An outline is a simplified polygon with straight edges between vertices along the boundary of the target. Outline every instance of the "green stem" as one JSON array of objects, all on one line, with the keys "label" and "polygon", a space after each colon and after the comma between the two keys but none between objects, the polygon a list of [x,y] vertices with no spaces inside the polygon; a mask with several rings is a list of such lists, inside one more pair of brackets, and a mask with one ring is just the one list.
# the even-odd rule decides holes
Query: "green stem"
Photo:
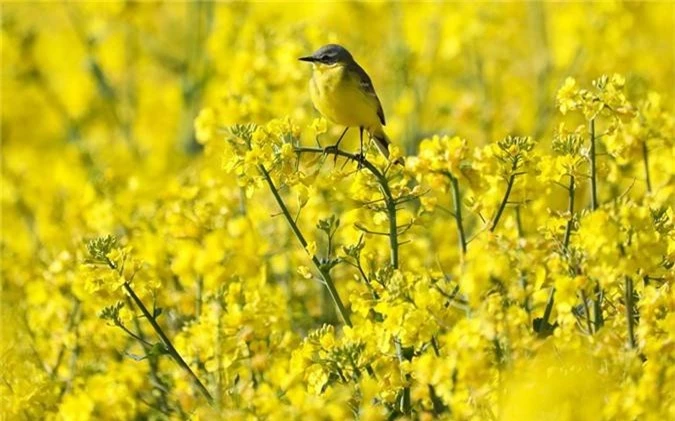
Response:
[{"label": "green stem", "polygon": [[88,72],[106,106],[111,117],[122,133],[123,137],[131,151],[136,158],[140,157],[140,150],[133,134],[133,124],[132,117],[124,118],[121,111],[122,106],[118,91],[114,87],[104,70],[96,53],[96,44],[90,41],[82,18],[72,6],[67,9],[70,20],[73,25],[75,32],[87,55],[88,68]]},{"label": "green stem", "polygon": [[593,303],[594,311],[594,315],[595,333],[602,327],[604,323],[602,311],[602,307],[603,293],[600,287],[599,282],[596,282],[594,289],[594,295],[595,295]]},{"label": "green stem", "polygon": [[75,346],[71,353],[69,363],[69,371],[70,375],[66,382],[65,387],[60,390],[59,397],[59,402],[61,402],[65,394],[66,394],[72,390],[74,382],[77,376],[77,363],[81,350],[80,337],[79,333],[77,329],[74,330],[75,336]]},{"label": "green stem", "polygon": [[[72,332],[80,317],[81,309],[81,302],[76,298],[74,298],[73,308],[70,314],[67,330],[69,333]],[[51,370],[51,376],[56,377],[58,371],[61,364],[66,351],[66,346],[62,345],[57,356],[57,358],[53,368]]]},{"label": "green stem", "polygon": [[542,326],[546,326],[549,322],[550,316],[552,312],[554,301],[555,294],[556,290],[555,287],[552,287],[551,290],[549,297],[547,301],[544,314],[542,320]]},{"label": "green stem", "polygon": [[516,168],[516,162],[514,162],[512,168],[512,173],[509,178],[507,184],[507,188],[503,198],[500,204],[500,206],[490,229],[491,232],[494,232],[497,226],[505,208],[509,197],[517,174],[513,173]]},{"label": "green stem", "polygon": [[649,192],[653,191],[652,190],[650,175],[649,168],[649,164],[648,149],[646,140],[642,142],[642,149],[644,168],[646,180],[647,190]]},{"label": "green stem", "polygon": [[399,265],[398,250],[398,234],[397,219],[396,204],[386,183],[381,183],[383,193],[387,199],[386,204],[389,222],[389,231],[390,253],[390,261],[391,265],[394,269],[398,269]]},{"label": "green stem", "polygon": [[[259,169],[266,181],[275,199],[293,232],[300,243],[304,250],[307,250],[308,243],[296,223],[280,195],[269,173],[264,166],[260,165]],[[317,270],[320,274],[344,322],[347,326],[351,327],[352,325],[349,315],[340,297],[328,270],[323,266],[316,256],[311,256],[312,262]]]},{"label": "green stem", "polygon": [[[346,152],[334,147],[323,148],[303,147],[296,147],[296,153],[310,153],[331,154],[344,157],[358,163],[371,172],[377,179],[381,189],[385,202],[388,215],[389,223],[390,259],[391,266],[395,269],[399,269],[398,242],[398,235],[396,201],[393,196],[390,189],[385,175],[381,172],[371,163],[365,159],[356,155]],[[406,385],[403,389],[400,402],[400,409],[403,414],[409,415],[411,412],[411,402],[410,387]],[[405,359],[403,348],[397,338],[396,341],[396,353],[400,363]],[[410,381],[410,376],[406,374],[406,381]],[[268,184],[271,184],[271,180],[267,174]],[[290,215],[287,210],[283,213]],[[274,197],[279,197],[277,192]]]},{"label": "green stem", "polygon": [[448,408],[438,396],[433,385],[428,384],[428,389],[430,398],[432,405],[432,410],[434,415],[440,415],[444,412],[448,411]]},{"label": "green stem", "polygon": [[587,300],[587,298],[585,293],[582,289],[579,294],[583,304],[585,316],[588,331],[589,335],[594,333],[593,326],[591,322],[591,318],[590,311]]},{"label": "green stem", "polygon": [[568,208],[569,218],[567,223],[565,232],[564,236],[563,245],[564,249],[567,250],[569,245],[569,242],[573,225],[574,219],[574,209],[575,187],[575,177],[572,175],[570,175],[570,182],[568,190]]},{"label": "green stem", "polygon": [[344,157],[360,164],[375,176],[381,188],[384,198],[389,219],[390,257],[391,266],[395,269],[399,268],[398,246],[398,232],[396,212],[396,202],[391,192],[385,175],[381,172],[369,161],[357,155],[332,147],[323,148],[309,147],[295,147],[296,153],[333,154],[334,155]]},{"label": "green stem", "polygon": [[125,326],[120,323],[116,325],[131,337],[146,347],[150,347],[146,349],[148,350],[154,345],[150,343],[146,340],[138,335],[134,333]]},{"label": "green stem", "polygon": [[[384,176],[378,177],[386,203],[389,222],[389,234],[391,259],[391,266],[395,269],[399,269],[398,250],[398,235],[397,218],[396,203],[389,188],[387,180]],[[406,415],[411,415],[411,395],[410,386],[406,384],[403,388],[400,403],[400,411]],[[396,352],[399,362],[403,363],[404,360],[410,361],[412,357],[406,358],[403,348],[398,339],[396,339]],[[410,375],[406,373],[406,382],[410,382]]]},{"label": "green stem", "polygon": [[462,255],[466,254],[467,248],[466,243],[466,239],[463,224],[461,209],[461,203],[459,186],[457,178],[452,175],[453,174],[448,174],[449,178],[450,178],[453,195],[454,212],[454,216],[456,221],[457,229],[459,239],[459,243]]},{"label": "green stem", "polygon": [[202,276],[197,276],[196,294],[195,301],[195,314],[197,319],[201,316],[203,300],[202,298],[203,292],[203,284],[204,282]]},{"label": "green stem", "polygon": [[[216,355],[221,355],[223,351],[223,320],[222,316],[223,310],[223,300],[219,299],[217,302],[217,308],[216,312],[217,320],[216,342],[215,349]],[[223,362],[221,358],[217,358],[217,364],[216,387],[217,393],[215,406],[219,411],[222,407],[222,397],[224,396],[223,377],[224,372],[223,367]]]},{"label": "green stem", "polygon": [[537,67],[536,80],[536,89],[537,115],[534,132],[534,138],[541,138],[550,120],[552,113],[549,98],[549,87],[551,75],[553,68],[549,38],[549,28],[547,24],[549,17],[546,12],[546,8],[544,2],[531,2],[529,10],[530,24],[532,38],[535,46],[535,53],[538,58],[539,64]]},{"label": "green stem", "polygon": [[515,210],[516,224],[518,237],[523,239],[524,235],[524,232],[522,224],[521,213],[521,207],[516,205]]},{"label": "green stem", "polygon": [[214,404],[214,399],[206,388],[189,366],[175,348],[170,340],[156,321],[153,315],[148,310],[127,281],[123,286],[134,302],[139,308],[145,317],[149,322],[166,347],[168,352],[182,369],[186,371],[200,391],[207,400],[210,405]]},{"label": "green stem", "polygon": [[[399,409],[402,413],[407,415],[411,413],[411,398],[410,387],[406,385],[403,389],[399,403]],[[402,362],[407,359],[407,360],[411,360],[404,355],[404,350],[398,339],[395,340],[396,350],[396,354],[399,361]],[[406,374],[406,381],[410,381],[410,376]]]},{"label": "green stem", "polygon": [[[168,413],[172,411],[170,404],[169,406],[168,390],[167,386],[163,380],[160,377],[158,373],[158,360],[154,357],[150,356],[146,359],[149,365],[151,379],[160,394],[158,404],[161,409],[160,410],[164,413]],[[146,339],[140,324],[139,318],[135,317],[133,319],[135,328],[138,333],[134,335],[140,338],[139,342],[143,348],[146,355],[150,353],[152,346]],[[178,412],[184,413],[179,403],[176,403]],[[130,299],[131,298],[127,297],[127,305],[131,306]]]},{"label": "green stem", "polygon": [[[396,202],[389,187],[386,177],[378,172],[373,174],[377,177],[381,187],[383,195],[385,199],[389,222],[390,257],[391,265],[394,269],[399,269],[398,248],[398,236],[397,217]],[[403,388],[400,403],[400,411],[406,415],[411,415],[411,393],[410,386],[406,384]],[[396,352],[398,360],[401,364],[405,360],[410,361],[413,356],[407,357],[402,346],[397,337],[396,341]],[[406,373],[406,383],[410,381],[410,375]]]},{"label": "green stem", "polygon": [[627,322],[628,338],[628,342],[631,349],[635,349],[637,346],[635,336],[635,322],[634,313],[633,286],[633,281],[631,277],[627,276],[625,279],[625,309]]},{"label": "green stem", "polygon": [[477,51],[474,55],[475,75],[475,79],[478,85],[479,91],[481,95],[481,102],[483,105],[481,108],[480,123],[484,136],[484,141],[488,142],[491,137],[492,129],[491,107],[490,88],[485,76],[484,65],[483,59]]},{"label": "green stem", "polygon": [[591,187],[591,206],[592,210],[596,210],[598,206],[597,191],[597,183],[596,160],[596,150],[595,127],[595,120],[591,118],[589,126],[590,146],[590,155]]},{"label": "green stem", "polygon": [[301,154],[301,153],[324,154],[340,156],[361,164],[365,168],[375,175],[379,179],[384,176],[371,162],[356,155],[336,148],[330,147],[323,148],[319,147],[299,147],[295,147],[295,152]]}]

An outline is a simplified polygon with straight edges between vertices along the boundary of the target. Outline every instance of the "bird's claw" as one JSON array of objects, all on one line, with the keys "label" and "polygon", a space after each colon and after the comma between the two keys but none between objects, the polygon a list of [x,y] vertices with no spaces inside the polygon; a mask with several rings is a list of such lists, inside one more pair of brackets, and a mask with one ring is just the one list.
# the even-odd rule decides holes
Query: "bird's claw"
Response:
[{"label": "bird's claw", "polygon": [[336,144],[334,145],[332,145],[324,147],[323,153],[326,154],[334,154],[334,165],[337,161],[338,155],[337,153],[338,149],[338,145]]},{"label": "bird's claw", "polygon": [[355,155],[358,165],[357,163],[357,169],[359,169],[360,170],[364,165],[366,159],[365,154],[361,153],[359,153]]}]

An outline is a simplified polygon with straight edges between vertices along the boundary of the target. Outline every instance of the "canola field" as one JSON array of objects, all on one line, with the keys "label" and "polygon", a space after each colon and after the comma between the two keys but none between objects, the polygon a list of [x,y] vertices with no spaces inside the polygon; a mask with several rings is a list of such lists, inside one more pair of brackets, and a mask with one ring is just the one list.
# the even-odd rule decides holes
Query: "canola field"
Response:
[{"label": "canola field", "polygon": [[[247,3],[94,1],[90,2],[1,3],[1,60],[0,419],[5,420],[650,420],[675,420],[675,166],[675,5],[671,2],[357,2]],[[365,159],[359,156],[358,130],[350,130],[338,149],[329,148],[344,129],[319,116],[307,92],[312,66],[297,59],[330,42],[346,46],[371,77],[387,118],[386,132],[394,144],[389,162],[366,140]]]}]

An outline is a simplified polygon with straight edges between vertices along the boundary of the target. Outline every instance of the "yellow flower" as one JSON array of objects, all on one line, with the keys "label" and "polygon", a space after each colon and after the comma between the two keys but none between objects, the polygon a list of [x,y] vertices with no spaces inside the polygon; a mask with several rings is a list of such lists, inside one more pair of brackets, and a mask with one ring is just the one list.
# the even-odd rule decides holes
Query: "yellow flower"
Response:
[{"label": "yellow flower", "polygon": [[313,277],[312,276],[311,272],[308,267],[304,266],[300,265],[302,266],[298,266],[297,271],[298,274],[305,279],[310,279]]},{"label": "yellow flower", "polygon": [[312,241],[308,243],[306,247],[306,251],[309,256],[313,258],[316,254],[317,250],[317,245],[315,241]]},{"label": "yellow flower", "polygon": [[317,118],[312,121],[311,127],[314,132],[316,136],[323,134],[327,132],[327,122],[325,118],[321,117]]},{"label": "yellow flower", "polygon": [[308,390],[317,395],[322,393],[324,387],[328,381],[328,375],[322,368],[319,364],[314,364],[309,367],[305,373],[305,377],[307,381],[308,386]]},{"label": "yellow flower", "polygon": [[85,421],[90,419],[95,407],[95,402],[89,397],[87,393],[83,391],[79,391],[79,393],[66,395],[59,409],[59,415],[65,420],[80,421]]},{"label": "yellow flower", "polygon": [[563,85],[559,90],[556,98],[558,103],[558,107],[560,111],[563,115],[569,111],[574,110],[578,107],[577,88],[575,79],[571,77],[567,77]]},{"label": "yellow flower", "polygon": [[603,411],[603,406],[613,389],[617,387],[617,379],[600,368],[602,364],[586,353],[568,351],[561,355],[559,351],[555,352],[548,347],[532,359],[522,359],[503,382],[500,405],[504,420],[537,420],[541,419],[560,420],[596,420]]},{"label": "yellow flower", "polygon": [[209,142],[213,137],[215,132],[216,118],[215,110],[211,108],[206,108],[201,110],[194,123],[195,126],[196,138],[201,144],[205,144]]},{"label": "yellow flower", "polygon": [[[194,419],[540,419],[673,420],[675,301],[675,252],[673,164],[675,124],[671,95],[673,60],[663,36],[672,30],[672,5],[666,2],[512,3],[486,12],[479,6],[446,2],[387,3],[309,2],[290,7],[268,4],[164,4],[160,7],[140,2],[68,2],[68,13],[46,4],[37,12],[26,1],[2,5],[2,93],[12,103],[2,109],[0,356],[0,419],[163,419],[178,414]],[[319,147],[334,143],[342,129],[314,111],[307,85],[314,70],[297,59],[327,43],[343,43],[371,77],[385,112],[391,160],[384,159],[364,132],[365,158],[377,168],[322,153]],[[532,54],[523,54],[522,40],[532,38],[532,25],[520,25],[524,13],[531,13],[537,34],[544,19],[548,43],[533,42]],[[590,120],[594,120],[597,204],[591,205]],[[358,133],[354,127],[341,146],[357,154]],[[598,75],[600,69],[630,69],[630,75]],[[356,22],[368,22],[368,33],[344,30]],[[567,188],[573,175],[576,189],[572,211]],[[406,150],[405,166],[390,164]]]},{"label": "yellow flower", "polygon": [[302,184],[301,184],[296,187],[296,197],[298,204],[298,208],[303,208],[307,203],[309,199],[309,188]]}]

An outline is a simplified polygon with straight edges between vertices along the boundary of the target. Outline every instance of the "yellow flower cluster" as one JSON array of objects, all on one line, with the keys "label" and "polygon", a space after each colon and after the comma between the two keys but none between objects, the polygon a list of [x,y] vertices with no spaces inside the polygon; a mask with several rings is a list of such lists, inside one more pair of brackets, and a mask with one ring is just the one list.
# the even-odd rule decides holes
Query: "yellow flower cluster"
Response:
[{"label": "yellow flower cluster", "polygon": [[[515,2],[487,4],[478,2],[273,4],[192,2],[184,3],[114,2],[2,4],[2,98],[0,322],[0,419],[105,420],[109,419],[552,420],[675,420],[675,192],[672,36],[673,4],[617,2],[573,3]],[[332,146],[343,130],[313,112],[306,86],[311,70],[296,59],[331,41],[345,45],[371,75],[386,112],[393,159],[384,159],[366,138],[361,152],[357,130],[350,130],[338,149]]]}]

